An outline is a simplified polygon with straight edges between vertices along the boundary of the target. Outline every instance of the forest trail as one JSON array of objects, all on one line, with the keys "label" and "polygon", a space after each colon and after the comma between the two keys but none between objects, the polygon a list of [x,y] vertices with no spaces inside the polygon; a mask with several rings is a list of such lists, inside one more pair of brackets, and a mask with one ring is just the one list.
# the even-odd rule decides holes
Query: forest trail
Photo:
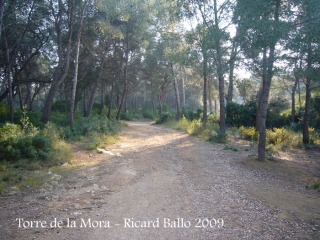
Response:
[{"label": "forest trail", "polygon": [[[77,158],[72,165],[47,172],[48,182],[41,187],[18,194],[1,197],[0,227],[1,239],[165,239],[320,239],[320,196],[318,191],[307,190],[300,180],[293,181],[291,176],[280,175],[263,166],[277,163],[251,163],[247,156],[252,153],[247,148],[236,151],[225,150],[225,146],[221,144],[211,144],[180,132],[146,122],[129,122],[118,143],[108,147],[104,153],[89,152],[77,148],[75,154]],[[33,221],[43,221],[44,226],[23,228],[23,224],[28,225]],[[20,227],[17,218],[22,218],[27,222],[22,222]]]}]

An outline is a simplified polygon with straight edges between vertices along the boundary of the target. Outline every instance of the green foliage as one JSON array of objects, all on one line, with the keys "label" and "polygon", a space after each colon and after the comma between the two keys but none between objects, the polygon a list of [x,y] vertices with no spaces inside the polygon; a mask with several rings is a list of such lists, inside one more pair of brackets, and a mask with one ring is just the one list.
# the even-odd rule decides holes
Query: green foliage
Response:
[{"label": "green foliage", "polygon": [[229,145],[225,145],[224,150],[226,150],[239,151],[237,150],[239,149],[234,146]]},{"label": "green foliage", "polygon": [[227,113],[226,123],[230,126],[234,126],[238,127],[242,126],[246,126],[246,127],[255,125],[257,109],[257,105],[255,101],[252,101],[245,104],[240,104],[232,102],[228,103],[227,107],[226,108],[226,115]]},{"label": "green foliage", "polygon": [[57,112],[64,113],[68,112],[69,108],[68,105],[69,107],[69,103],[65,101],[57,101],[53,103],[52,107],[52,111]]},{"label": "green foliage", "polygon": [[200,119],[194,120],[188,120],[184,115],[182,118],[179,122],[174,120],[173,120],[166,122],[166,125],[170,127],[178,130],[182,130],[191,135],[196,136],[204,140],[209,141],[216,143],[225,143],[227,140],[227,135],[220,132],[216,117],[213,115],[209,115],[208,120],[208,121],[205,128]]},{"label": "green foliage", "polygon": [[23,130],[19,125],[7,123],[0,129],[0,159],[8,161],[16,161],[21,158],[28,159],[46,159],[50,148],[50,140],[44,137],[29,123],[25,124]]},{"label": "green foliage", "polygon": [[116,133],[120,131],[121,127],[119,123],[115,120],[111,120],[103,116],[97,115],[93,115],[89,117],[90,118],[84,117],[78,118],[76,122],[75,121],[75,126],[74,131],[70,131],[68,127],[66,128],[65,129],[65,134],[67,138],[70,138],[82,136],[86,136],[92,132],[96,132],[102,134]]},{"label": "green foliage", "polygon": [[3,121],[7,120],[7,115],[8,117],[9,113],[8,105],[1,102],[0,103],[0,122],[5,122]]},{"label": "green foliage", "polygon": [[258,139],[258,131],[253,127],[247,127],[241,126],[239,129],[241,137],[244,139],[253,141],[257,141]]},{"label": "green foliage", "polygon": [[282,149],[289,148],[301,147],[302,145],[302,138],[301,134],[288,130],[284,128],[274,128],[271,130],[267,130],[267,140],[268,148],[273,151],[277,151]]},{"label": "green foliage", "polygon": [[213,135],[209,138],[209,141],[215,143],[226,143],[227,141],[227,137],[226,133],[224,133],[219,130],[220,131],[218,131]]},{"label": "green foliage", "polygon": [[170,120],[174,119],[174,117],[171,113],[167,112],[163,113],[156,117],[156,122],[154,123],[158,124],[162,124]]},{"label": "green foliage", "polygon": [[320,178],[314,178],[309,185],[306,186],[307,189],[313,189],[315,190],[320,189]]}]

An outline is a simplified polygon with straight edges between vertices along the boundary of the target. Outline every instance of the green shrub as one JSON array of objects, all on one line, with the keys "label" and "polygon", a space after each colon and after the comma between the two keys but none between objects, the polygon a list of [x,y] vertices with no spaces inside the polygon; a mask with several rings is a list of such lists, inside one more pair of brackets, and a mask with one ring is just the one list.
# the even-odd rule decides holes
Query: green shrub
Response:
[{"label": "green shrub", "polygon": [[166,112],[161,114],[156,118],[156,122],[154,123],[158,124],[162,124],[174,118],[173,117],[169,112],[168,112]]},{"label": "green shrub", "polygon": [[57,101],[55,102],[54,102],[51,109],[53,110],[51,111],[63,113],[67,113],[69,109],[69,103],[65,101]]},{"label": "green shrub", "polygon": [[267,144],[272,145],[271,148],[274,150],[279,150],[287,148],[293,148],[302,146],[302,135],[300,134],[284,128],[274,128],[271,130],[267,130]]},{"label": "green shrub", "polygon": [[192,120],[188,125],[187,129],[187,133],[191,134],[189,135],[194,135],[196,136],[200,134],[204,129],[203,125],[202,124],[200,119],[198,120]]},{"label": "green shrub", "polygon": [[220,132],[222,131],[217,131],[216,134],[215,134],[211,136],[210,135],[209,141],[215,143],[226,143],[227,141],[227,137],[226,133]]},{"label": "green shrub", "polygon": [[255,125],[257,109],[257,105],[255,101],[252,101],[245,104],[240,104],[233,102],[228,103],[226,110],[227,117],[226,120],[227,125],[239,127],[240,126],[246,126],[246,127]]},{"label": "green shrub", "polygon": [[146,109],[142,109],[142,114],[143,118],[150,119],[152,120],[155,119],[155,115],[153,111],[151,110]]},{"label": "green shrub", "polygon": [[256,141],[258,140],[258,131],[253,127],[246,127],[242,126],[238,129],[240,130],[240,134],[242,138],[247,140]]}]

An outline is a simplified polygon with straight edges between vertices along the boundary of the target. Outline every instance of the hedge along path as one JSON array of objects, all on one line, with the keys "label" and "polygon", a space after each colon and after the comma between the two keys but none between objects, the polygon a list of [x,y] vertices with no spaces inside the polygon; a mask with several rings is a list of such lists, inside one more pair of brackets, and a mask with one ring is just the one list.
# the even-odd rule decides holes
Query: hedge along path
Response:
[{"label": "hedge along path", "polygon": [[[186,134],[147,122],[129,122],[117,144],[104,148],[109,154],[85,151],[74,145],[76,159],[73,164],[54,172],[55,176],[54,182],[19,195],[1,197],[0,222],[0,230],[5,239],[180,239],[277,239],[281,238],[294,239],[318,239],[320,230],[320,208],[319,193],[305,189],[305,183],[291,174],[300,174],[292,167],[290,174],[281,174],[273,169],[285,166],[280,163],[269,162],[263,163],[254,161],[249,156],[253,154],[248,146],[238,146],[238,151],[225,150],[225,145],[208,143]],[[46,226],[35,228],[43,223],[30,221],[45,221]]]}]

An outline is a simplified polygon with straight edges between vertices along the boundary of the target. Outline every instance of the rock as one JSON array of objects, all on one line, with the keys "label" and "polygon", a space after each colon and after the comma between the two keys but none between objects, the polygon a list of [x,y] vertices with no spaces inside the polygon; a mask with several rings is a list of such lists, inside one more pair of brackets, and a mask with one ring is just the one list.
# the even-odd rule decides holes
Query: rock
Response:
[{"label": "rock", "polygon": [[64,167],[69,165],[69,163],[67,162],[65,163],[64,163],[60,166]]},{"label": "rock", "polygon": [[59,180],[63,177],[62,176],[57,174],[53,174],[51,177],[51,180]]},{"label": "rock", "polygon": [[104,149],[100,148],[97,148],[98,153],[108,154],[109,155],[114,156],[115,154],[110,151],[108,151]]},{"label": "rock", "polygon": [[73,214],[76,216],[84,214],[81,212],[74,212]]}]

